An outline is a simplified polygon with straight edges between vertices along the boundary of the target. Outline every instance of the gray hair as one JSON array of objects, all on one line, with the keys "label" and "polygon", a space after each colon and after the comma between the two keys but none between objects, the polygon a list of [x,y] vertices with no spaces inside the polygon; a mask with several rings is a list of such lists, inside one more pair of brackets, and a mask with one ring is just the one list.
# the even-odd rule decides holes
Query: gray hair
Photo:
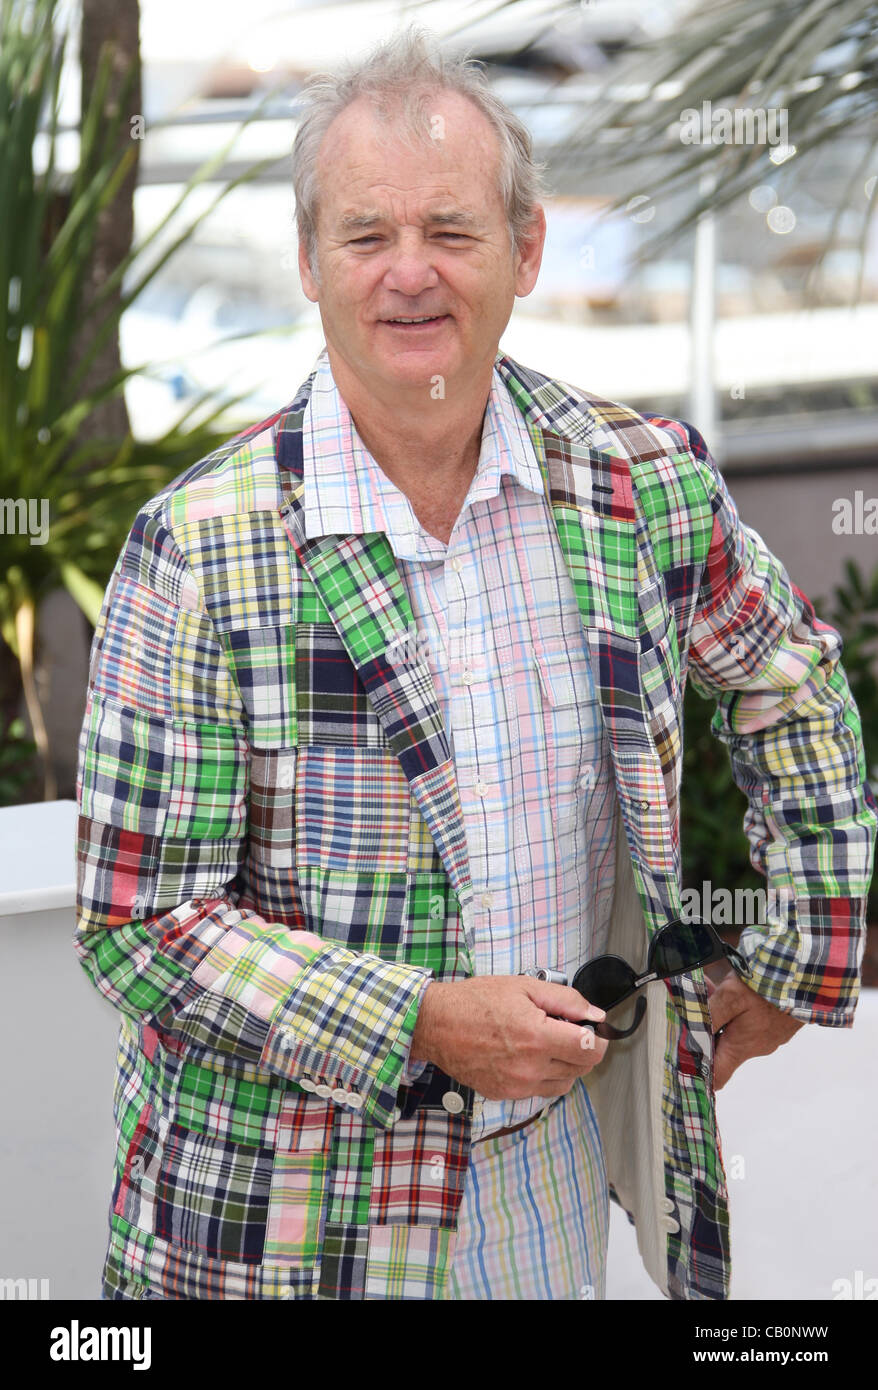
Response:
[{"label": "gray hair", "polygon": [[317,279],[317,220],[319,149],[330,125],[345,108],[360,97],[367,96],[385,126],[393,119],[392,135],[411,146],[433,139],[428,98],[438,90],[454,91],[468,98],[489,121],[500,144],[499,190],[504,203],[512,248],[521,249],[528,226],[545,191],[541,177],[546,166],[533,161],[531,133],[513,111],[492,91],[481,63],[469,57],[443,54],[426,31],[412,25],[375,48],[368,57],[335,73],[314,73],[302,90],[304,113],[294,141],[292,160],[298,234],[305,247],[312,274]]}]

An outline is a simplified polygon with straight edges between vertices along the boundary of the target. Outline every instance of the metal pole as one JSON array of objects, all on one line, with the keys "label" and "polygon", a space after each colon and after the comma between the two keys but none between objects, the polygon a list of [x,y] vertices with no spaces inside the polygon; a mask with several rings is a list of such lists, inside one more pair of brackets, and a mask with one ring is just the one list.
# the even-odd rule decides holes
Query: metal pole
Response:
[{"label": "metal pole", "polygon": [[[690,314],[690,376],[689,421],[704,437],[713,454],[717,457],[720,446],[714,363],[715,327],[716,228],[713,211],[707,209],[696,222],[694,241]],[[715,191],[716,179],[713,171],[702,175],[699,186],[700,196],[707,197]]]}]

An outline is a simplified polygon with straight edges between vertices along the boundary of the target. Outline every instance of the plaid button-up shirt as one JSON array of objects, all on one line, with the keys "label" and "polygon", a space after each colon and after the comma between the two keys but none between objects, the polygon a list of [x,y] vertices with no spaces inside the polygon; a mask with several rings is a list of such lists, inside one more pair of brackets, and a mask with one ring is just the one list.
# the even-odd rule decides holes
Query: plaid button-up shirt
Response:
[{"label": "plaid button-up shirt", "polygon": [[[370,456],[338,391],[324,349],[304,420],[304,517],[307,537],[384,531],[393,550],[415,615],[415,628],[399,639],[427,662],[449,734],[461,796],[474,894],[471,923],[476,974],[516,974],[529,965],[548,965],[572,975],[579,964],[604,948],[614,885],[615,796],[611,764],[594,689],[581,620],[526,426],[496,370],[485,415],[478,466],[448,545],[423,530],[408,499]],[[474,1139],[535,1114],[549,1097],[476,1104]],[[417,1077],[425,1064],[412,1064],[406,1077]]]}]

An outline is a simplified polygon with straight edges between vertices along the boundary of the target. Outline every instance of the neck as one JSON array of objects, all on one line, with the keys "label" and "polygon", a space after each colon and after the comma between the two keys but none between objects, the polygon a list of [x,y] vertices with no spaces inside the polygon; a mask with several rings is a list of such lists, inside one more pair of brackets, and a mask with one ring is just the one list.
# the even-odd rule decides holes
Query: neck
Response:
[{"label": "neck", "polygon": [[389,394],[381,383],[363,382],[329,348],[329,357],[335,383],[351,414],[360,439],[381,468],[410,498],[428,495],[438,501],[444,496],[451,501],[475,474],[480,450],[482,426],[491,384],[493,361],[465,382],[455,382],[452,389],[438,377],[423,385],[402,388]]}]

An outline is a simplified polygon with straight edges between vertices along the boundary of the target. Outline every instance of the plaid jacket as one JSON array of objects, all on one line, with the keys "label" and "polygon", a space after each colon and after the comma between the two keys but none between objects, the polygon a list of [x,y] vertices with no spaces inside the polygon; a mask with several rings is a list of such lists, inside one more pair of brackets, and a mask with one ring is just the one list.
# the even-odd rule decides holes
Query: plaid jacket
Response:
[{"label": "plaid jacket", "polygon": [[[115,1106],[117,1148],[103,1289],[110,1298],[442,1298],[470,1151],[472,1094],[430,1065],[412,1086],[402,1085],[404,1061],[425,985],[470,975],[471,884],[454,765],[429,671],[386,649],[414,620],[388,541],[382,533],[305,539],[301,523],[302,428],[313,372],[290,404],[188,469],[139,511],[114,569],[94,637],[79,760],[77,955],[99,991],[121,1011]],[[687,673],[718,701],[714,724],[749,804],[745,822],[755,863],[778,893],[779,910],[742,938],[759,992],[800,1019],[849,1026],[856,1005],[875,818],[856,713],[839,660],[840,644],[754,533],[744,528],[700,436],[682,422],[638,415],[497,356],[497,367],[527,422],[581,613],[614,765],[620,819],[611,949],[640,964],[650,935],[680,908],[679,809],[682,692]],[[713,1048],[705,983],[701,975],[648,986],[647,1020],[632,1038],[613,1045],[587,1082],[598,1114],[613,1196],[631,1216],[648,1273],[670,1298],[716,1299],[728,1296],[728,1212],[712,1085]],[[464,1098],[459,1114],[441,1103],[450,1088]]]}]

